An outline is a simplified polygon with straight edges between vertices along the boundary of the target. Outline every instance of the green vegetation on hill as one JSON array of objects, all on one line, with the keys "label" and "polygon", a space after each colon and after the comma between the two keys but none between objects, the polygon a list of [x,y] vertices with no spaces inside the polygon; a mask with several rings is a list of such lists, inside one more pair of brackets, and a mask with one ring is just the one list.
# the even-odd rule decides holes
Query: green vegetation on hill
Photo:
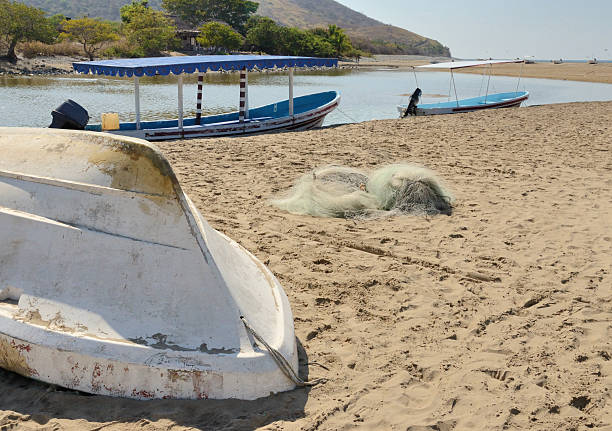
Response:
[{"label": "green vegetation on hill", "polygon": [[[326,28],[332,24],[344,29],[356,48],[374,53],[434,55],[439,56],[450,56],[450,50],[437,41],[421,36],[399,27],[384,24],[351,9],[333,0],[256,0],[259,6],[256,14],[271,18],[276,22],[285,26],[312,29],[318,27]],[[120,7],[129,2],[128,0],[45,0],[21,0],[26,4],[38,7],[52,14],[60,13],[70,17],[79,17],[84,15],[118,21]],[[149,0],[149,6],[156,9],[161,8],[162,0]]]},{"label": "green vegetation on hill", "polygon": [[[56,53],[62,42],[69,40],[79,44],[82,50],[92,61],[95,56],[110,57],[132,57],[161,55],[165,51],[179,49],[176,21],[165,12],[151,8],[148,0],[134,0],[120,8],[121,22],[104,20],[100,18],[84,17],[67,19],[62,14],[47,18],[42,10],[14,0],[0,0],[0,40],[11,41],[6,54],[13,61],[17,61],[16,49],[18,42],[30,42],[25,51],[30,55],[39,52]],[[270,18],[254,15],[258,4],[249,0],[163,0],[162,6],[180,18],[188,18],[192,25],[200,25],[197,39],[201,46],[209,49],[213,52],[229,52],[239,50],[257,51],[273,54],[330,57],[359,57],[365,54],[353,48],[350,39],[343,29],[335,25],[305,30],[281,25]]]},{"label": "green vegetation on hill", "polygon": [[[68,17],[77,18],[84,16],[103,18],[107,20],[120,21],[120,8],[131,1],[129,0],[106,0],[102,1],[98,0],[20,0],[25,4],[39,8],[51,14],[62,14]],[[161,0],[150,0],[149,5],[154,8],[161,9]]]}]

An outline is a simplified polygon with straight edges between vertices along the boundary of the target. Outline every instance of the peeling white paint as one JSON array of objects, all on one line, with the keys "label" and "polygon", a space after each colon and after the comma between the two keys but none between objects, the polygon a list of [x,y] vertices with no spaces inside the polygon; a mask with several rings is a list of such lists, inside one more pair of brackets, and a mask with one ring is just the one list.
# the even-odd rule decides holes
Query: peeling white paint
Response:
[{"label": "peeling white paint", "polygon": [[[4,344],[4,359],[0,356],[0,365],[17,364],[18,372],[54,384],[87,392],[137,398],[233,398],[252,399],[294,387],[267,353],[253,348],[253,343],[238,316],[245,315],[258,332],[297,369],[297,356],[292,317],[287,298],[275,277],[252,255],[230,239],[211,228],[184,193],[168,163],[152,144],[134,139],[96,133],[44,129],[0,128],[0,339]],[[3,297],[19,305],[1,302]]]}]

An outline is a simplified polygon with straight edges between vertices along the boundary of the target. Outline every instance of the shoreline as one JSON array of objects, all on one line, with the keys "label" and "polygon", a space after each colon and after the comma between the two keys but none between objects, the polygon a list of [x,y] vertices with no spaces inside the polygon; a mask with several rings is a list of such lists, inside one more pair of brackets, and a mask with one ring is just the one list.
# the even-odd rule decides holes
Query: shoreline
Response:
[{"label": "shoreline", "polygon": [[[502,76],[532,78],[540,79],[563,80],[612,84],[612,63],[600,63],[596,64],[580,63],[564,63],[560,64],[546,63],[536,63],[532,64],[525,64],[521,72],[521,64],[503,64],[495,65],[492,69],[492,76]],[[374,68],[391,68],[397,70],[410,70],[414,67],[429,64],[433,61],[442,62],[451,60],[447,58],[415,56],[402,56],[381,55],[370,58],[364,58],[360,60],[359,64],[351,62],[340,62],[343,67],[367,70]],[[482,67],[457,69],[454,73],[462,73],[481,74],[486,70]],[[423,71],[449,73],[445,70],[431,70],[423,69]]]},{"label": "shoreline", "polygon": [[[600,63],[596,64],[580,63],[564,63],[560,64],[546,63],[524,64],[521,72],[521,64],[507,64],[495,65],[492,69],[492,76],[502,76],[531,78],[612,84],[612,63]],[[58,56],[60,57],[39,57],[28,59],[20,59],[17,64],[13,64],[4,59],[0,59],[0,76],[16,77],[21,76],[43,76],[64,75],[73,73],[72,63],[76,61],[87,61],[85,58]],[[346,69],[368,70],[377,69],[410,70],[414,66],[419,66],[429,64],[433,61],[439,62],[448,61],[448,58],[438,57],[395,55],[379,55],[371,58],[362,58],[359,63],[344,61],[339,61],[339,67]],[[482,74],[486,69],[479,67],[456,70],[457,73]],[[447,71],[431,70],[433,71],[447,73]]]},{"label": "shoreline", "polygon": [[16,63],[12,63],[4,58],[0,58],[0,76],[29,76],[62,75],[73,73],[72,63],[76,61],[83,61],[83,58],[62,56],[46,57],[48,56],[39,56],[41,57],[19,59]]}]

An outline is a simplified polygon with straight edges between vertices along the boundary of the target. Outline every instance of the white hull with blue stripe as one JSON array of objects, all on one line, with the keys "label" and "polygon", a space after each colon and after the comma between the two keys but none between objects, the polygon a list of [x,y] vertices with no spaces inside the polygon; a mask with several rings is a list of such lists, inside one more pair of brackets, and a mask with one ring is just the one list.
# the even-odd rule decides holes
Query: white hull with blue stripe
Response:
[{"label": "white hull with blue stripe", "polygon": [[[519,106],[528,99],[529,95],[528,91],[518,91],[519,85],[517,84],[516,91],[500,93],[489,94],[489,87],[491,75],[491,68],[494,64],[511,63],[525,63],[525,60],[479,60],[475,61],[455,61],[418,66],[412,69],[443,69],[450,70],[450,87],[454,88],[455,96],[455,100],[451,101],[435,103],[418,104],[418,100],[422,91],[418,88],[410,99],[417,102],[415,109],[407,113],[418,116],[461,113],[489,109],[506,108]],[[489,66],[489,73],[485,95],[460,100],[457,96],[457,91],[454,78],[453,70],[480,66]],[[410,104],[401,104],[397,106],[401,118],[405,117]],[[415,79],[418,85],[417,75],[415,72]]]},{"label": "white hull with blue stripe", "polygon": [[[202,117],[198,125],[195,118],[184,118],[183,127],[179,127],[178,120],[150,121],[140,122],[140,129],[135,122],[121,123],[119,130],[109,130],[105,132],[144,139],[151,141],[187,138],[226,136],[254,134],[281,131],[297,131],[313,129],[321,126],[327,114],[334,110],[339,105],[340,95],[334,91],[329,91],[294,98],[294,114],[289,116],[289,101],[287,100],[249,110],[241,122],[239,115],[239,111],[218,115]],[[102,131],[100,123],[86,126],[86,130]]]},{"label": "white hull with blue stripe", "polygon": [[[104,123],[85,126],[89,117],[86,111],[71,100],[53,112],[54,122],[51,127],[62,128],[85,128],[86,130],[104,132],[155,141],[172,139],[242,135],[289,130],[294,131],[311,129],[321,126],[326,115],[337,107],[340,99],[338,92],[331,91],[295,97],[293,93],[293,75],[295,68],[324,67],[337,67],[337,59],[285,56],[230,55],[226,56],[196,56],[106,60],[74,63],[76,72],[133,78],[135,86],[135,105],[136,121],[120,123],[115,119],[110,126]],[[139,78],[144,76],[167,75],[171,73],[178,77],[178,114],[176,119],[151,121],[141,121],[139,87]],[[240,71],[240,102],[238,112],[201,117],[203,75],[209,71]],[[248,72],[266,69],[288,69],[289,81],[288,99],[249,110],[248,83]],[[196,118],[183,118],[183,75],[198,73],[198,92]]]},{"label": "white hull with blue stripe", "polygon": [[[520,106],[521,103],[528,99],[529,93],[525,91],[520,92],[498,93],[489,95],[455,101],[425,104],[418,105],[416,111],[416,116],[447,114],[460,113],[464,112],[477,111],[485,109],[492,109],[514,107]],[[399,114],[403,117],[408,106],[406,103],[398,106]]]}]

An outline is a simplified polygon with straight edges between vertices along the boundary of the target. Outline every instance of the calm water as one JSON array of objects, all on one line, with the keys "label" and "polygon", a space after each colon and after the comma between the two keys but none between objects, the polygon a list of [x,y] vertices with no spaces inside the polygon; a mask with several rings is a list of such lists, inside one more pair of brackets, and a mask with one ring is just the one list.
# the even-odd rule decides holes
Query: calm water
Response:
[{"label": "calm water", "polygon": [[[93,122],[99,122],[101,112],[118,112],[122,121],[134,120],[133,80],[129,79],[113,79],[105,77],[75,76],[54,77],[0,77],[0,126],[25,126],[46,127],[51,121],[51,111],[65,100],[71,98],[85,107],[89,112]],[[348,70],[333,70],[301,73],[295,75],[295,96],[333,89],[341,92],[342,100],[339,108],[326,117],[326,125],[397,117],[396,104],[407,103],[408,97],[401,95],[411,93],[416,87],[414,72],[409,71],[387,70],[364,71]],[[521,79],[519,89],[530,91],[529,105],[582,101],[612,101],[612,84],[606,84],[534,79]],[[176,76],[141,79],[141,110],[143,119],[176,118],[177,106]],[[215,74],[210,73],[205,76],[203,108],[207,113],[219,113],[237,110],[239,97],[238,73]],[[274,102],[288,97],[286,73],[250,73],[249,78],[250,107]],[[447,101],[449,92],[449,74],[444,72],[419,72],[416,79],[424,94],[422,103]],[[474,97],[485,92],[486,82],[480,75],[458,74],[454,76],[459,98]],[[197,81],[194,75],[186,79],[184,94],[186,115],[195,115]],[[492,77],[489,92],[515,91],[517,87],[518,78]]]}]

